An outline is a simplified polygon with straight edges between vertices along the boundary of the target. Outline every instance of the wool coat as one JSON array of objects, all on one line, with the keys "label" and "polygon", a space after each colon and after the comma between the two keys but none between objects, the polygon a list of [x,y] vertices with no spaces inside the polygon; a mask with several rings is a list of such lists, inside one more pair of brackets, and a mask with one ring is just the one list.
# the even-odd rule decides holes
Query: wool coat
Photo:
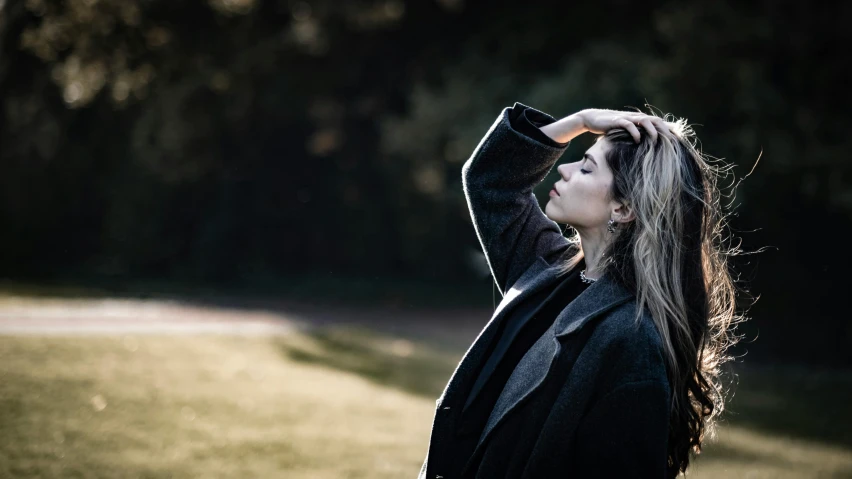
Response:
[{"label": "wool coat", "polygon": [[[604,274],[558,313],[551,328],[527,351],[504,387],[479,438],[474,455],[489,447],[489,441],[511,413],[544,415],[543,427],[530,439],[534,442],[519,478],[612,477],[673,478],[667,458],[671,395],[661,339],[646,307],[638,317],[636,295],[609,274]],[[475,231],[502,299],[491,318],[464,355],[436,403],[428,451],[417,479],[461,479],[462,471],[451,466],[453,439],[470,386],[502,321],[519,303],[558,280],[554,266],[575,248],[563,235],[559,226],[544,215],[533,192],[568,147],[544,144],[514,129],[509,119],[523,114],[540,125],[556,121],[549,115],[517,102],[503,110],[462,168],[462,184]],[[561,385],[555,400],[545,411],[520,407],[554,379]],[[480,470],[489,470],[488,458],[500,453],[491,449],[480,465]]]}]

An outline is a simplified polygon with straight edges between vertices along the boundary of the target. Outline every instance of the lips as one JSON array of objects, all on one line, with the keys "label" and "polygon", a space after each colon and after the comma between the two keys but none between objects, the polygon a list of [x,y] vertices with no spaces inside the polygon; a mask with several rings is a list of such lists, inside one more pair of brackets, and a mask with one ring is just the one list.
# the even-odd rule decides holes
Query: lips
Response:
[{"label": "lips", "polygon": [[557,196],[561,196],[557,190],[556,189],[555,184],[551,190],[551,193],[556,195]]}]

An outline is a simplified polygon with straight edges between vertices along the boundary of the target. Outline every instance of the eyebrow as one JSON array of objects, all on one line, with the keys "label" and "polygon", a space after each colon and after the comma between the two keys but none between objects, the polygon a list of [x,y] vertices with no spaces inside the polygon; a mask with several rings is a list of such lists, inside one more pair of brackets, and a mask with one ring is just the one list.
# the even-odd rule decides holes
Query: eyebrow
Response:
[{"label": "eyebrow", "polygon": [[584,159],[587,159],[594,163],[597,167],[597,163],[595,160],[589,153],[585,153],[584,155]]}]

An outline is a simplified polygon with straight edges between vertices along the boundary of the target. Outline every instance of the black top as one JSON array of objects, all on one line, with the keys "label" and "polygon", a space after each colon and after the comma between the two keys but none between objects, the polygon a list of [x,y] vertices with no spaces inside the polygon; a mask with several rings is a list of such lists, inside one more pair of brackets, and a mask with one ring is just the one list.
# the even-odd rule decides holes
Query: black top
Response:
[{"label": "black top", "polygon": [[[471,475],[477,472],[478,457],[470,464],[472,454],[494,406],[514,369],[533,344],[549,329],[560,312],[590,285],[580,280],[579,273],[585,266],[582,260],[579,265],[555,283],[532,295],[510,312],[501,324],[498,332],[487,353],[487,359],[481,367],[470,391],[456,430],[456,447],[452,448],[455,462],[454,470],[462,470],[466,464]],[[514,433],[501,435],[501,431],[516,431],[520,428],[528,427],[530,431],[539,431],[541,424],[521,424],[513,426],[501,426],[488,440],[505,442],[521,448],[532,448],[534,443],[518,444]],[[550,380],[535,396],[547,402],[555,401],[560,384]],[[504,464],[506,468],[501,474],[508,474],[511,457],[507,456]],[[495,477],[494,470],[484,477]],[[516,413],[514,417],[521,417],[521,413]],[[517,457],[527,457],[523,453]]]},{"label": "black top", "polygon": [[508,317],[500,326],[497,342],[489,347],[488,358],[480,369],[479,374],[471,389],[463,410],[466,415],[472,408],[481,409],[482,396],[495,396],[499,394],[517,364],[526,352],[550,326],[564,307],[588,286],[577,277],[579,269],[576,269],[552,286],[536,293],[515,308]]}]

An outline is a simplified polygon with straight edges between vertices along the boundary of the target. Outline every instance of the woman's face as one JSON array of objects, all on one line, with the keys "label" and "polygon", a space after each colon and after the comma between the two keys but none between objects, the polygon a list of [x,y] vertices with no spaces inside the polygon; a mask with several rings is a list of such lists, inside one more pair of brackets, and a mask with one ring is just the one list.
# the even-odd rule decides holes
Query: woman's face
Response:
[{"label": "woman's face", "polygon": [[606,139],[600,139],[586,151],[582,159],[571,163],[564,163],[557,166],[561,179],[556,182],[549,194],[550,198],[544,211],[549,218],[557,223],[566,224],[578,229],[590,229],[605,228],[614,208],[620,204],[609,199],[609,192],[614,178],[606,162],[605,155],[610,147]]}]

